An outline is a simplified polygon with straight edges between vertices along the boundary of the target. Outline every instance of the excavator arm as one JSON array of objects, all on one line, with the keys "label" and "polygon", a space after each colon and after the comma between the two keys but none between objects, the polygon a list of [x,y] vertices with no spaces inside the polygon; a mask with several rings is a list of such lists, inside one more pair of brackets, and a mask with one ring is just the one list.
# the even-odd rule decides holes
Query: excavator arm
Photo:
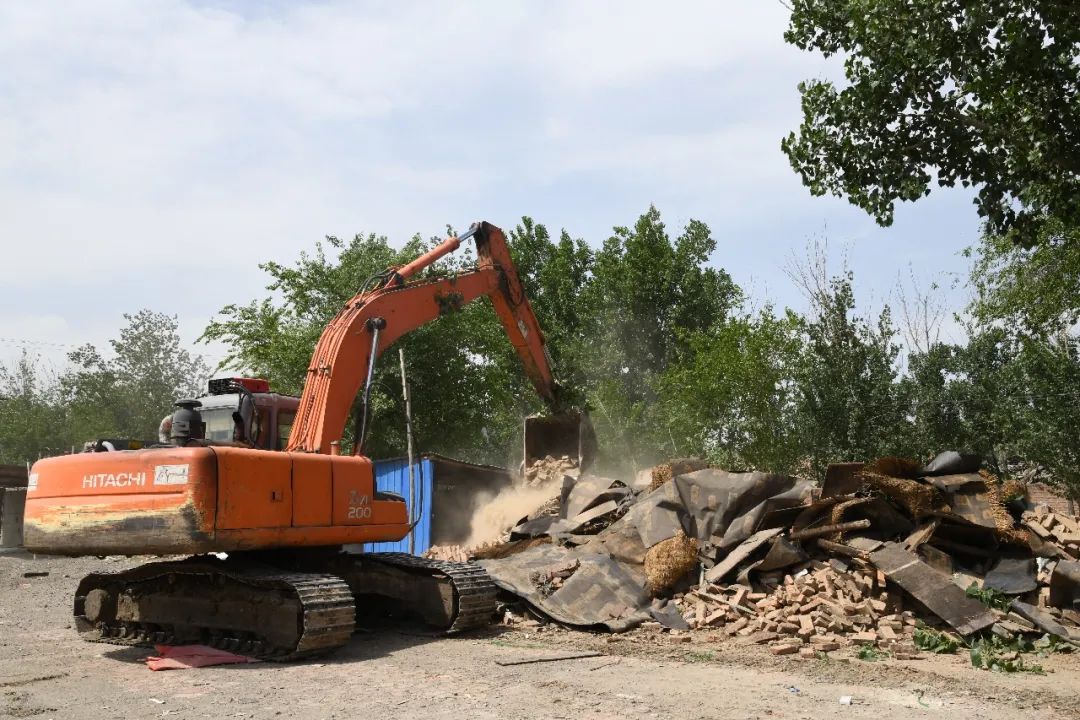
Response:
[{"label": "excavator arm", "polygon": [[[512,262],[504,233],[496,226],[483,222],[473,224],[467,233],[449,239],[407,265],[388,271],[378,278],[374,288],[362,290],[352,298],[323,331],[313,354],[287,450],[331,454],[333,443],[341,439],[353,401],[370,374],[379,355],[402,336],[481,297],[488,296],[535,389],[551,409],[556,409],[558,398],[543,335]],[[475,238],[479,261],[476,269],[452,277],[409,282],[411,277],[455,249],[471,236]]]}]

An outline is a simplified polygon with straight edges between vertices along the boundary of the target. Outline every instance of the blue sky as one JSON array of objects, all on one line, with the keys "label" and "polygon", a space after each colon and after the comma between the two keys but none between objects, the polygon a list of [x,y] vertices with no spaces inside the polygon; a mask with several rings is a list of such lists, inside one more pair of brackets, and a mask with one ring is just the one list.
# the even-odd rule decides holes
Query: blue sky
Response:
[{"label": "blue sky", "polygon": [[[416,232],[430,236],[482,217],[508,229],[524,214],[595,244],[655,203],[674,233],[691,217],[708,222],[719,245],[713,259],[762,302],[803,308],[803,300],[782,270],[792,254],[801,255],[809,237],[828,238],[838,266],[842,250],[855,273],[860,304],[873,309],[893,298],[898,275],[911,269],[922,284],[964,276],[968,262],[958,253],[977,239],[978,222],[968,193],[942,192],[898,210],[894,227],[884,229],[841,199],[810,197],[779,150],[779,140],[801,120],[796,83],[808,77],[837,77],[838,66],[783,44],[786,12],[778,2],[418,2],[314,3],[99,0],[92,2],[7,3],[0,7],[0,359],[10,363],[26,340],[50,362],[62,363],[63,344],[104,343],[122,325],[122,313],[145,307],[178,315],[186,341],[194,339],[219,307],[259,296],[266,280],[256,263],[269,259],[288,262],[324,235],[376,231],[400,243]],[[958,310],[968,295],[959,287],[943,297]]]}]

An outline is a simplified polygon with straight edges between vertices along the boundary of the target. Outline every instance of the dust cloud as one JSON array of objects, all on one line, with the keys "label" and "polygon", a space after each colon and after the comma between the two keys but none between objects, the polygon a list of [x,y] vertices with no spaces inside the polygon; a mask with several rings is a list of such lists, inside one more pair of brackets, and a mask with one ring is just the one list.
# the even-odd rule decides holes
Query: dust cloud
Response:
[{"label": "dust cloud", "polygon": [[576,468],[576,463],[567,457],[557,459],[548,457],[535,463],[527,470],[524,478],[511,487],[505,488],[497,494],[478,500],[477,509],[471,518],[469,538],[463,543],[466,547],[473,547],[501,540],[505,534],[522,518],[539,509],[560,494],[564,475]]}]

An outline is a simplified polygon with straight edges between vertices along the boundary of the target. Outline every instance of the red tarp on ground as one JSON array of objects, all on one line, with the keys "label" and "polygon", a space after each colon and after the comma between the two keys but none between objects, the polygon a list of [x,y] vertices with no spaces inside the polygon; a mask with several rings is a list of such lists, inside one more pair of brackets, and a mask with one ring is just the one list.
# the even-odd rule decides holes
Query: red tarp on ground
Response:
[{"label": "red tarp on ground", "polygon": [[247,663],[258,662],[256,659],[201,645],[172,646],[156,645],[156,650],[159,655],[147,658],[147,665],[151,671],[174,669],[185,669],[227,664]]}]

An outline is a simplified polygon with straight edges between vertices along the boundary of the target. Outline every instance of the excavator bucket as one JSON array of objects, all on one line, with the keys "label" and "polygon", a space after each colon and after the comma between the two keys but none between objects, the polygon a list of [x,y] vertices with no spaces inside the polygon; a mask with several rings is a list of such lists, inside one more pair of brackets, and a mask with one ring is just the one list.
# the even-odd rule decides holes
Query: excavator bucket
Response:
[{"label": "excavator bucket", "polygon": [[594,430],[588,415],[578,410],[574,410],[554,415],[539,415],[526,417],[524,421],[524,457],[525,467],[529,467],[535,462],[549,456],[556,458],[566,456],[577,461],[579,467],[583,472],[595,458],[597,444]]}]

